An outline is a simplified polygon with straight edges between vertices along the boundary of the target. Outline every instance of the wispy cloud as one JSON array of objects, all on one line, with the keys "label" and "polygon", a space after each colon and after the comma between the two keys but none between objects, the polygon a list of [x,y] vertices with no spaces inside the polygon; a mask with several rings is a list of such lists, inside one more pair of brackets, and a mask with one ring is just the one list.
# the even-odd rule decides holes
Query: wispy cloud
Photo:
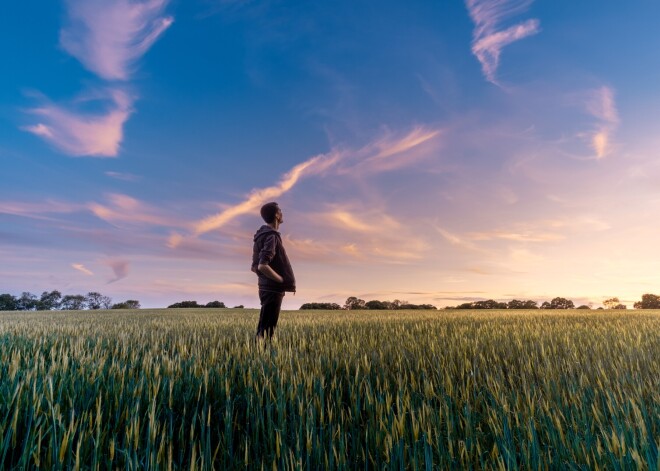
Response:
[{"label": "wispy cloud", "polygon": [[591,91],[587,95],[586,104],[586,108],[589,113],[599,121],[596,129],[591,136],[591,144],[599,159],[605,157],[611,152],[612,148],[611,136],[616,129],[619,123],[619,119],[614,97],[614,92],[612,88],[605,86],[599,88]]},{"label": "wispy cloud", "polygon": [[0,213],[9,214],[17,216],[39,219],[47,219],[44,214],[65,214],[79,211],[84,208],[84,205],[53,200],[47,200],[40,203],[32,203],[9,201],[0,201]]},{"label": "wispy cloud", "polygon": [[157,208],[153,208],[147,204],[127,195],[121,194],[107,194],[108,203],[104,204],[93,202],[87,204],[86,207],[90,211],[97,217],[111,224],[124,223],[142,224],[168,227],[185,225],[179,219],[162,215]]},{"label": "wispy cloud", "polygon": [[103,263],[112,269],[114,277],[109,280],[107,284],[111,284],[124,278],[128,275],[130,265],[128,261],[117,259],[110,259],[112,260],[107,260]]},{"label": "wispy cloud", "polygon": [[[312,176],[325,174],[332,170],[335,174],[354,173],[362,171],[386,171],[394,168],[389,164],[382,165],[381,162],[400,157],[424,143],[430,141],[441,133],[437,130],[431,130],[421,127],[415,127],[409,132],[402,136],[396,137],[391,133],[357,150],[334,149],[327,153],[315,156],[293,167],[290,171],[283,175],[278,183],[269,187],[253,190],[244,201],[229,207],[218,213],[203,219],[194,225],[193,235],[198,236],[213,230],[218,229],[237,217],[254,211],[264,203],[279,197],[289,191],[302,179]],[[168,244],[175,248],[183,236],[179,234],[172,234]],[[402,165],[400,160],[395,166]]]},{"label": "wispy cloud", "polygon": [[566,237],[561,234],[542,232],[537,232],[525,230],[519,231],[497,230],[485,232],[474,232],[467,235],[471,240],[480,241],[485,241],[499,239],[520,242],[545,242],[562,240]]},{"label": "wispy cloud", "polygon": [[366,233],[381,232],[385,230],[396,230],[401,228],[401,224],[383,211],[379,211],[374,209],[367,211],[362,211],[358,214],[350,209],[341,207],[337,207],[328,212],[318,215],[318,219],[322,219],[326,223],[338,228],[348,231]]},{"label": "wispy cloud", "polygon": [[346,159],[340,173],[349,174],[360,174],[392,171],[411,164],[421,157],[428,155],[426,144],[437,144],[441,131],[437,129],[432,129],[422,126],[416,126],[403,136],[387,131],[384,135],[370,144],[364,147],[354,154],[354,159]]},{"label": "wispy cloud", "polygon": [[79,156],[113,157],[117,156],[123,136],[123,125],[129,117],[132,111],[132,98],[122,90],[116,89],[111,89],[90,97],[84,97],[78,100],[77,105],[100,101],[105,104],[105,111],[101,113],[93,113],[75,110],[49,102],[40,107],[28,110],[28,112],[38,116],[41,120],[36,124],[21,128],[40,137],[68,155]]},{"label": "wispy cloud", "polygon": [[124,173],[111,171],[106,171],[105,174],[107,176],[114,179],[130,182],[136,182],[140,180],[141,178],[140,176],[128,173]]},{"label": "wispy cloud", "polygon": [[194,231],[195,235],[200,235],[210,231],[221,227],[233,219],[239,216],[253,211],[268,201],[277,198],[287,192],[296,185],[301,178],[322,173],[336,163],[343,155],[339,152],[329,152],[331,153],[319,155],[297,165],[283,176],[279,182],[273,186],[255,190],[242,202],[236,205],[229,207],[216,215],[210,216],[202,220],[195,224]]},{"label": "wispy cloud", "polygon": [[71,267],[78,271],[79,271],[89,276],[94,276],[93,272],[88,269],[82,264],[77,263],[73,263],[72,265],[71,263]]},{"label": "wispy cloud", "polygon": [[89,70],[105,80],[126,80],[130,77],[135,62],[141,58],[173,21],[172,17],[162,15],[169,0],[67,0],[68,23],[60,32],[60,42],[63,49],[76,58]]},{"label": "wispy cloud", "polygon": [[465,0],[471,18],[476,25],[473,34],[472,51],[481,64],[483,73],[489,82],[497,84],[496,74],[502,49],[509,44],[539,32],[541,23],[536,19],[531,19],[514,25],[502,30],[498,28],[502,22],[510,17],[523,12],[530,6],[532,0]]},{"label": "wispy cloud", "polygon": [[452,245],[469,250],[474,251],[482,251],[482,249],[476,246],[476,245],[465,238],[455,234],[439,226],[435,225],[434,228],[444,239]]}]

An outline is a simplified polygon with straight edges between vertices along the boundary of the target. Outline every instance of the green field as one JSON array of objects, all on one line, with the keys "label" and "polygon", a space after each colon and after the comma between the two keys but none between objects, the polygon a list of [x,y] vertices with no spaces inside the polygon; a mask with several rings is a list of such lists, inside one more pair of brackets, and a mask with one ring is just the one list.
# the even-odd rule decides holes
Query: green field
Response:
[{"label": "green field", "polygon": [[145,310],[136,311],[28,312],[0,312],[0,468],[235,469],[451,469],[660,469],[660,314],[653,311],[423,311],[298,311],[281,313],[276,343],[263,351],[252,344],[258,311],[225,309]]}]

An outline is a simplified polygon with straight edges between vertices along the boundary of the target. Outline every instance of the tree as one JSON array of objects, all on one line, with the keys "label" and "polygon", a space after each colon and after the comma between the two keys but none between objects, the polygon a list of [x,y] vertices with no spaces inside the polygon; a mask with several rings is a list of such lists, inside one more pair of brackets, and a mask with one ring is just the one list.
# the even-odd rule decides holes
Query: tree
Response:
[{"label": "tree", "polygon": [[366,309],[375,310],[385,310],[389,308],[388,303],[382,301],[376,300],[372,300],[365,303],[365,307]]},{"label": "tree", "polygon": [[50,310],[59,309],[62,295],[59,291],[55,290],[50,292],[44,291],[41,295],[39,302],[38,309],[41,310]]},{"label": "tree", "polygon": [[234,306],[233,309],[244,309],[244,305],[236,305],[238,306]]},{"label": "tree", "polygon": [[173,305],[168,306],[168,308],[200,308],[204,307],[203,305],[199,305],[196,301],[182,301],[182,302],[171,304]]},{"label": "tree", "polygon": [[473,309],[473,303],[469,302],[465,303],[463,303],[457,306],[456,305],[456,309]]},{"label": "tree", "polygon": [[16,309],[26,311],[36,310],[38,306],[38,298],[33,294],[29,292],[23,292],[16,302]]},{"label": "tree", "polygon": [[111,309],[138,309],[140,308],[140,304],[138,300],[128,300],[123,302],[114,304],[111,307]]},{"label": "tree", "polygon": [[101,309],[109,309],[112,305],[111,299],[109,297],[105,296],[100,293],[96,292],[89,292],[86,297],[85,300],[88,309],[96,310]]},{"label": "tree", "polygon": [[591,307],[587,305],[581,305],[576,308],[576,309],[589,310],[591,309]]},{"label": "tree", "polygon": [[85,296],[81,295],[65,295],[62,299],[60,306],[61,310],[81,310],[85,308]]},{"label": "tree", "polygon": [[538,306],[536,302],[531,300],[524,301],[515,299],[507,303],[507,308],[510,309],[538,309]]},{"label": "tree", "polygon": [[652,294],[644,294],[641,301],[634,303],[634,309],[660,309],[660,296]]},{"label": "tree", "polygon": [[498,302],[494,300],[490,299],[490,300],[481,301],[477,301],[471,304],[473,309],[506,309],[508,304]]},{"label": "tree", "polygon": [[9,294],[0,294],[0,311],[12,311],[17,310],[17,299],[13,295]]},{"label": "tree", "polygon": [[613,297],[603,301],[603,306],[607,309],[614,309],[615,307],[616,306],[620,304],[620,301],[618,297]]},{"label": "tree", "polygon": [[207,303],[205,307],[210,308],[226,308],[225,304],[223,302],[217,301],[214,301]]},{"label": "tree", "polygon": [[611,309],[619,310],[623,310],[627,309],[627,306],[622,304],[617,304]]},{"label": "tree", "polygon": [[299,310],[342,310],[341,306],[335,303],[306,303],[300,306]]},{"label": "tree", "polygon": [[356,297],[349,297],[346,301],[344,307],[344,309],[350,310],[361,309],[366,309],[366,305],[365,301]]},{"label": "tree", "polygon": [[575,307],[573,301],[560,297],[556,297],[551,300],[549,309],[574,309]]}]

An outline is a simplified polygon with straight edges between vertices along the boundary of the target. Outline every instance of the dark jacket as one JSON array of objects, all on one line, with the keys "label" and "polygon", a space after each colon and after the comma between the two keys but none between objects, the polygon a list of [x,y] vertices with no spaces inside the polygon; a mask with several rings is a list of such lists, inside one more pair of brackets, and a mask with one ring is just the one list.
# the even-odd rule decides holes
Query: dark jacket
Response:
[{"label": "dark jacket", "polygon": [[[280,233],[267,225],[263,225],[254,235],[254,239],[252,263],[252,271],[258,274],[258,283],[259,289],[282,292],[286,291],[295,292],[296,290],[294,273],[282,243]],[[279,283],[265,276],[256,269],[259,264],[265,264],[269,266],[284,279],[284,283]]]}]

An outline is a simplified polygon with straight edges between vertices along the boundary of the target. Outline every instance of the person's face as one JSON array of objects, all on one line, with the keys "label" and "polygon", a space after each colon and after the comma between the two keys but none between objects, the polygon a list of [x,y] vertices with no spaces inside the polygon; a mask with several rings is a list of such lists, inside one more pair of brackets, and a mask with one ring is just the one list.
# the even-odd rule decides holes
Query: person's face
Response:
[{"label": "person's face", "polygon": [[278,208],[276,215],[276,219],[280,225],[281,224],[283,223],[283,214],[281,210],[281,209]]}]

